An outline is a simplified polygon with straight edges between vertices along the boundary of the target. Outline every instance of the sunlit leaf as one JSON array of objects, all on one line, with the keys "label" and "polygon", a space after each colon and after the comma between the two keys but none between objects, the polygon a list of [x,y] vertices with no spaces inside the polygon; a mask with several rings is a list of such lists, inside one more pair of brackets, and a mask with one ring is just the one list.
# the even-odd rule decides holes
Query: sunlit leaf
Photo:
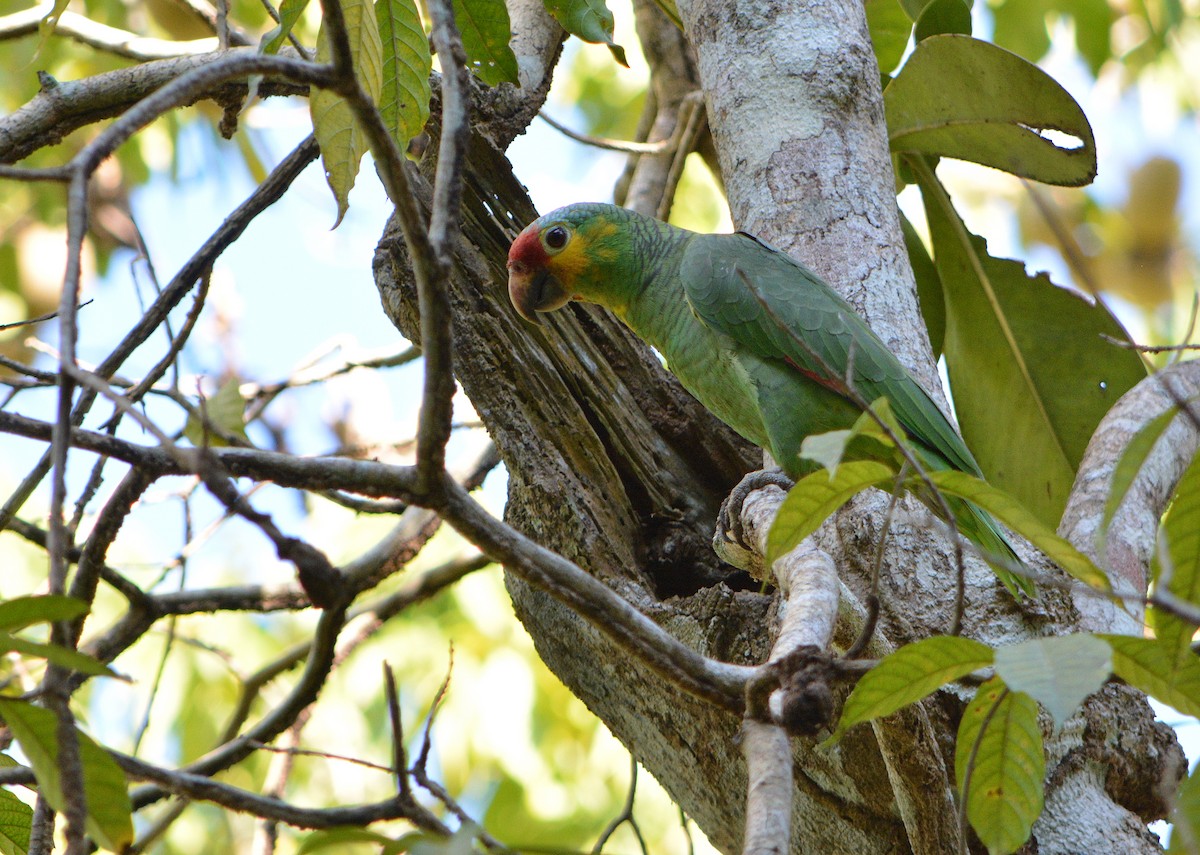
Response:
[{"label": "sunlit leaf", "polygon": [[14,651],[23,655],[39,657],[68,669],[95,676],[121,677],[115,672],[94,658],[81,652],[54,644],[48,644],[29,641],[0,631],[0,652]]},{"label": "sunlit leaf", "polygon": [[913,25],[898,0],[866,0],[865,7],[868,26],[878,66],[883,73],[888,73],[895,69],[903,56],[913,29]]},{"label": "sunlit leaf", "polygon": [[960,795],[966,799],[967,819],[991,854],[1002,855],[1013,852],[1026,841],[1043,806],[1045,765],[1041,732],[1038,726],[1036,703],[1025,693],[1006,690],[1001,680],[995,678],[982,686],[964,712],[957,736],[955,762]]},{"label": "sunlit leaf", "polygon": [[26,855],[29,845],[33,810],[8,789],[0,788],[0,855]]},{"label": "sunlit leaf", "polygon": [[1101,636],[1113,649],[1113,673],[1124,681],[1162,702],[1187,715],[1200,717],[1200,659],[1190,652],[1174,648],[1152,639],[1107,634]]},{"label": "sunlit leaf", "polygon": [[[961,35],[934,35],[920,42],[884,94],[891,150],[945,156],[971,161],[1046,183],[1079,186],[1089,183],[1096,173],[1096,151],[1092,131],[1080,106],[1053,78],[1029,62],[992,44]],[[1058,132],[1050,138],[1042,132]]]},{"label": "sunlit leaf", "polygon": [[908,644],[888,656],[861,678],[846,701],[833,740],[853,725],[886,715],[920,700],[945,684],[991,664],[993,660],[993,650],[986,645],[964,637],[938,636]]},{"label": "sunlit leaf", "polygon": [[54,35],[61,15],[67,10],[70,0],[54,0],[52,7],[38,23],[39,41],[34,60],[40,58],[49,38]]},{"label": "sunlit leaf", "polygon": [[78,599],[62,595],[21,596],[0,603],[0,629],[14,632],[36,623],[72,620],[87,613],[88,607],[86,603]]},{"label": "sunlit leaf", "polygon": [[1067,636],[1040,638],[998,648],[995,654],[995,672],[1011,690],[1025,692],[1043,705],[1060,726],[1079,706],[1084,699],[1101,688],[1111,674],[1112,648],[1103,640],[1084,633]]},{"label": "sunlit leaf", "polygon": [[495,86],[503,82],[518,83],[518,68],[516,58],[509,44],[511,39],[510,20],[504,0],[454,0],[453,5],[456,22],[459,29],[470,69],[481,81],[490,86]]},{"label": "sunlit leaf", "polygon": [[[87,736],[77,731],[82,766],[87,814],[86,831],[99,846],[120,853],[132,840],[131,806],[125,776],[112,757]],[[0,715],[9,726],[33,768],[42,794],[54,809],[61,812],[65,807],[58,762],[57,717],[49,710],[21,701],[0,698]]]},{"label": "sunlit leaf", "polygon": [[282,0],[278,10],[280,19],[276,27],[264,34],[260,42],[260,52],[270,55],[276,54],[289,34],[300,19],[308,4],[309,0]]},{"label": "sunlit leaf", "polygon": [[588,42],[607,45],[614,57],[621,65],[628,66],[624,50],[613,41],[614,29],[614,19],[604,0],[545,0],[545,8],[566,31]]},{"label": "sunlit leaf", "polygon": [[896,470],[883,463],[871,461],[855,461],[842,464],[834,474],[822,469],[803,478],[791,489],[778,511],[768,535],[767,567],[770,567],[777,558],[787,553],[818,528],[825,519],[856,494],[869,487],[889,482],[895,478]]},{"label": "sunlit leaf", "polygon": [[[1200,602],[1200,455],[1196,455],[1179,481],[1168,512],[1164,518],[1159,533],[1160,545],[1153,560],[1153,577],[1160,586],[1165,579],[1167,590],[1184,601],[1195,604]],[[1197,627],[1151,604],[1148,610],[1148,618],[1157,638],[1165,645],[1183,650],[1189,649]],[[1169,578],[1165,574],[1169,567]]]},{"label": "sunlit leaf", "polygon": [[915,160],[944,295],[947,316],[944,353],[956,410],[964,437],[989,481],[1023,501],[1047,527],[1056,528],[1085,450],[1099,421],[1121,395],[1145,376],[1145,367],[1135,352],[1112,345],[1103,335],[1127,341],[1126,333],[1105,306],[1053,285],[1044,274],[1030,278],[1019,262],[988,256],[986,243],[966,229],[936,177],[919,159]]},{"label": "sunlit leaf", "polygon": [[1003,491],[969,474],[950,470],[940,470],[926,473],[930,480],[943,492],[966,499],[984,509],[1031,542],[1070,575],[1094,588],[1108,590],[1110,586],[1106,575],[1088,558],[1067,541],[1033,515],[1020,501]]},{"label": "sunlit leaf", "polygon": [[[884,396],[871,403],[869,412],[862,412],[850,429],[836,430],[808,436],[801,442],[800,458],[813,461],[834,474],[849,450],[851,459],[871,458],[896,446],[890,436],[905,437],[906,433],[895,416],[889,400]],[[891,431],[891,436],[880,426],[880,421]]]},{"label": "sunlit leaf", "polygon": [[951,34],[971,35],[972,30],[971,7],[962,0],[932,0],[922,11],[914,26],[914,37],[919,42],[934,35]]},{"label": "sunlit leaf", "polygon": [[[221,434],[229,434],[245,440],[245,402],[240,393],[240,385],[237,378],[231,378],[223,384],[215,395],[201,402],[201,410],[205,418],[204,422],[190,414],[184,428],[184,435],[194,446],[223,447],[230,444]],[[217,433],[206,427],[205,422],[221,431]]]},{"label": "sunlit leaf", "polygon": [[[347,209],[349,192],[354,185],[361,159],[368,148],[366,136],[355,120],[351,109],[342,97],[328,90],[314,89],[310,94],[309,100],[316,138],[321,150],[325,176],[338,204],[334,229],[341,222]],[[342,6],[356,74],[366,93],[377,102],[381,91],[381,63],[382,45],[373,8],[367,0],[343,0]],[[325,26],[318,31],[316,61],[326,63],[332,59]]]},{"label": "sunlit leaf", "polygon": [[427,38],[413,0],[375,0],[375,11],[383,48],[382,87],[379,108],[387,126],[402,149],[414,137],[421,133],[429,116],[430,91],[429,78],[432,68],[432,61]]},{"label": "sunlit leaf", "polygon": [[1106,531],[1125,496],[1159,438],[1179,413],[1178,407],[1173,405],[1165,411],[1149,421],[1136,432],[1124,449],[1113,472],[1109,495],[1106,501],[1101,527],[1102,532]]},{"label": "sunlit leaf", "polygon": [[1175,802],[1169,820],[1172,827],[1168,855],[1194,855],[1200,851],[1200,766],[1197,766],[1181,784],[1175,795]]}]

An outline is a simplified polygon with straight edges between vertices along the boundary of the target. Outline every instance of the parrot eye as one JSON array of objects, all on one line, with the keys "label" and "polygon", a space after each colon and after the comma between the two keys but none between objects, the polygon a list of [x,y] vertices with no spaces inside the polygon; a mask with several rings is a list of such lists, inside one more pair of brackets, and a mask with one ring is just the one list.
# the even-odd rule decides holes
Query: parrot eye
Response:
[{"label": "parrot eye", "polygon": [[554,226],[545,233],[544,239],[547,246],[553,250],[561,250],[566,244],[569,237],[569,232],[564,226]]}]

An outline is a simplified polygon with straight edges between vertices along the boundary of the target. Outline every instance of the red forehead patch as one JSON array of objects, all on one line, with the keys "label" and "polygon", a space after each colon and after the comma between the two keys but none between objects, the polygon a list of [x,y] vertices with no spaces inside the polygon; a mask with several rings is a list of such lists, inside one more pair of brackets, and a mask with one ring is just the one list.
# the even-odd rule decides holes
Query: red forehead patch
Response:
[{"label": "red forehead patch", "polygon": [[540,241],[538,225],[536,221],[526,228],[511,245],[508,257],[509,262],[519,261],[528,266],[541,266],[547,259],[547,254]]}]

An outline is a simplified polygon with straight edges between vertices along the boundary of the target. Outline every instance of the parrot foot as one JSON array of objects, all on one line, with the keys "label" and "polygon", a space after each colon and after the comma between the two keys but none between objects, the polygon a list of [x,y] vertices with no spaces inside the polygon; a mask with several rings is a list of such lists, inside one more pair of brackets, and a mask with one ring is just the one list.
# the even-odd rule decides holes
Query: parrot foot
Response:
[{"label": "parrot foot", "polygon": [[794,481],[788,477],[779,469],[753,471],[745,475],[722,503],[717,520],[717,538],[730,540],[739,547],[752,553],[754,549],[745,542],[745,534],[742,519],[742,507],[748,496],[755,491],[770,486],[775,486],[786,492],[794,485]]}]

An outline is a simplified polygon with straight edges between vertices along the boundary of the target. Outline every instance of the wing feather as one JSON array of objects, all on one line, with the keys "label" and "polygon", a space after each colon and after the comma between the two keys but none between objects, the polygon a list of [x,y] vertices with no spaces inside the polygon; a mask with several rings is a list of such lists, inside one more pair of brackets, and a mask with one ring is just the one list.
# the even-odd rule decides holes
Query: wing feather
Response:
[{"label": "wing feather", "polygon": [[760,358],[781,360],[826,388],[844,394],[848,378],[858,393],[868,401],[887,396],[898,419],[913,439],[941,458],[946,466],[979,475],[979,469],[970,452],[933,401],[851,307],[813,272],[783,253],[744,233],[729,235],[701,235],[690,242],[679,269],[687,298],[697,316],[705,323],[728,336]]}]

